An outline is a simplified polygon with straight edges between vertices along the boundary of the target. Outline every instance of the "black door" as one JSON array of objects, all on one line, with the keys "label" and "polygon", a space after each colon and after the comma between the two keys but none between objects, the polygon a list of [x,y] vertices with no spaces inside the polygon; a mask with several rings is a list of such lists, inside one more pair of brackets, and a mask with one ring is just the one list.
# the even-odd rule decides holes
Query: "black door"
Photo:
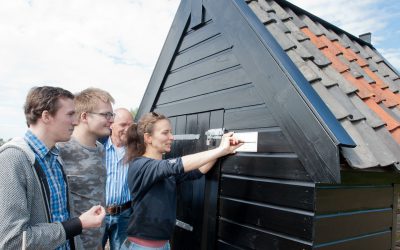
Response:
[{"label": "black door", "polygon": [[[213,249],[214,247],[216,234],[217,200],[219,172],[218,161],[216,165],[211,169],[207,175],[197,180],[185,182],[178,186],[178,193],[177,214],[178,226],[176,226],[172,242],[172,249],[177,250],[200,249]],[[206,150],[214,146],[213,144],[207,146],[205,132],[210,129],[223,127],[223,110],[171,117],[171,121],[175,135],[175,139],[171,154],[167,155],[168,158],[181,156]],[[218,140],[215,145],[218,145]]]}]

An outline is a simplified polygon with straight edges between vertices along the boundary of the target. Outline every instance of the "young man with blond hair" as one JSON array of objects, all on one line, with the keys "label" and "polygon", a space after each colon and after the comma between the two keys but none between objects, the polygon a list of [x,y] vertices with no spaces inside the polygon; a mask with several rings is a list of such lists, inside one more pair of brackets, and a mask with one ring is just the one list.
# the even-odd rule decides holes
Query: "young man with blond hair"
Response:
[{"label": "young man with blond hair", "polygon": [[[98,204],[105,205],[106,169],[103,160],[104,148],[97,140],[110,134],[110,127],[114,119],[114,115],[112,107],[114,100],[112,96],[106,91],[96,88],[88,88],[76,94],[74,102],[76,111],[77,124],[69,142],[59,144],[61,155],[65,165],[65,170],[72,194],[73,214],[78,215],[85,211],[89,206]],[[102,249],[102,237],[104,233],[104,225],[101,228],[95,229],[84,230],[81,236],[84,249]]]}]

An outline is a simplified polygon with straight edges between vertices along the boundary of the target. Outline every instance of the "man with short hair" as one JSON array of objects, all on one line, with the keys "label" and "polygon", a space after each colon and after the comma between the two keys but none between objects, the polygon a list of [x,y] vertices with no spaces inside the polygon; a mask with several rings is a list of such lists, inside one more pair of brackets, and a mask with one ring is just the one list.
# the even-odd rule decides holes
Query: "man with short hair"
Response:
[{"label": "man with short hair", "polygon": [[[114,116],[112,105],[114,101],[113,97],[106,91],[96,88],[88,88],[75,95],[75,107],[77,120],[78,124],[76,125],[70,141],[58,144],[60,150],[60,154],[64,162],[64,166],[71,192],[72,202],[72,215],[79,215],[92,206],[100,204],[105,207],[106,168],[103,160],[104,150],[103,145],[97,141],[100,138],[110,135],[110,126],[113,122]],[[104,226],[99,228],[84,230],[81,236],[84,249],[102,249],[102,239],[104,232]]]},{"label": "man with short hair", "polygon": [[108,240],[109,240],[111,250],[119,249],[127,237],[127,229],[129,218],[132,212],[131,203],[131,199],[127,179],[128,165],[125,161],[124,157],[125,155],[126,131],[133,122],[132,114],[125,108],[115,109],[116,116],[115,116],[113,124],[111,126],[112,134],[105,143],[105,160],[107,172],[106,193],[106,231],[103,240],[103,248]]},{"label": "man with short hair", "polygon": [[[62,161],[58,154],[58,150],[55,146],[56,142],[68,141],[76,124],[75,117],[75,110],[73,100],[74,96],[69,91],[55,87],[46,86],[32,88],[27,96],[24,108],[28,129],[24,138],[15,138],[0,148],[0,249],[20,249],[24,244],[27,249],[75,249],[75,242],[74,237],[78,235],[85,229],[100,226],[105,216],[104,208],[98,205],[91,208],[78,217],[71,217],[69,206],[69,194],[68,187],[63,170]],[[26,237],[22,236],[24,231]]]}]

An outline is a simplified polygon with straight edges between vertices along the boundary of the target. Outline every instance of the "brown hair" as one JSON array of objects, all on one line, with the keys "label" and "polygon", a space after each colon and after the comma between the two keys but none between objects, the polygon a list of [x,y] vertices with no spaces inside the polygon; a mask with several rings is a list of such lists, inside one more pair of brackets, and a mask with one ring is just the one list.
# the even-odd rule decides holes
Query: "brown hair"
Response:
[{"label": "brown hair", "polygon": [[150,112],[141,117],[141,118],[137,124],[133,124],[129,127],[127,131],[126,156],[126,161],[129,162],[137,157],[141,156],[145,153],[146,147],[144,140],[144,134],[147,133],[152,134],[154,128],[154,124],[158,121],[163,120],[169,120],[166,116],[154,112]]},{"label": "brown hair", "polygon": [[77,117],[81,117],[79,116],[84,112],[93,112],[99,102],[100,101],[101,101],[105,103],[114,103],[114,99],[108,92],[98,88],[88,88],[80,92],[75,95],[75,108]]},{"label": "brown hair", "polygon": [[53,117],[57,112],[60,107],[58,100],[62,98],[69,99],[74,99],[74,95],[69,91],[58,87],[44,86],[41,87],[33,87],[29,92],[26,98],[24,106],[24,112],[26,120],[28,126],[36,124],[38,120],[42,115],[43,111],[48,111]]}]

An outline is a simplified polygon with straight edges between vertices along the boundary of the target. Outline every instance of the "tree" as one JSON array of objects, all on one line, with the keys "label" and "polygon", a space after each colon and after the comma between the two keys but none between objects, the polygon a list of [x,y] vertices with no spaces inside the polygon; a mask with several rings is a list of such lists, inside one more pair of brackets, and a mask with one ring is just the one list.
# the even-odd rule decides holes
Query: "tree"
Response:
[{"label": "tree", "polygon": [[137,107],[133,109],[131,107],[130,111],[133,117],[135,118],[138,111],[138,107]]}]

